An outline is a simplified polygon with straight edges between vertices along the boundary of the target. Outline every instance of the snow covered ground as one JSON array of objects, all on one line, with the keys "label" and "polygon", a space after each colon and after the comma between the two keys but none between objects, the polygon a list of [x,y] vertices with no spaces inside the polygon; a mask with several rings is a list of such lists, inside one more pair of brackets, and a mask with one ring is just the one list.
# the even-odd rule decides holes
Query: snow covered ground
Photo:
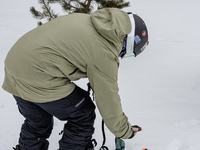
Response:
[{"label": "snow covered ground", "polygon": [[[200,24],[200,0],[154,0],[149,1],[141,0],[139,1],[131,0],[131,7],[123,10],[135,12],[142,17],[148,26],[150,43],[145,52],[140,55],[136,58],[122,59],[119,72],[119,84],[121,97],[124,111],[132,124],[137,124],[143,127],[143,131],[137,134],[137,136],[130,140],[126,140],[126,150],[141,150],[146,147],[150,150],[200,150],[200,40]],[[0,83],[2,84],[4,76],[4,60],[8,51],[11,47],[23,34],[36,27],[36,21],[29,12],[29,7],[34,6],[39,7],[36,1],[19,0],[21,1],[10,0],[8,1],[2,1],[0,7]],[[23,121],[23,117],[19,114],[14,100],[10,94],[0,89],[0,150],[9,150],[17,144],[20,127]],[[49,150],[56,150],[58,147],[58,140],[62,137],[57,134],[62,130],[64,122],[61,122],[55,119],[55,125],[52,135],[49,140],[51,142]],[[100,146],[102,142],[101,127],[101,118],[97,110],[97,118],[95,123],[96,131],[94,135],[98,142],[97,150]],[[114,150],[114,136],[106,129],[107,140],[106,145],[112,150]],[[76,82],[79,86],[86,88],[87,79]]]}]

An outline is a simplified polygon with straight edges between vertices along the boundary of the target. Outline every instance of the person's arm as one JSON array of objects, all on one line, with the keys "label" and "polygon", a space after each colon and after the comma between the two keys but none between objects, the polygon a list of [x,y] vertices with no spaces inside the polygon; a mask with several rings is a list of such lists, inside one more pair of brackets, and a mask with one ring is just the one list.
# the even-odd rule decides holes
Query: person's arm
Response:
[{"label": "person's arm", "polygon": [[96,59],[94,64],[88,66],[87,71],[87,75],[90,83],[95,93],[95,100],[100,113],[105,123],[108,128],[115,136],[120,138],[127,139],[131,137],[133,137],[133,131],[131,125],[128,121],[128,117],[124,114],[122,109],[121,102],[118,92],[119,91],[117,82],[118,72],[118,64],[116,61],[112,61],[108,59],[104,58],[103,60],[97,60]]}]

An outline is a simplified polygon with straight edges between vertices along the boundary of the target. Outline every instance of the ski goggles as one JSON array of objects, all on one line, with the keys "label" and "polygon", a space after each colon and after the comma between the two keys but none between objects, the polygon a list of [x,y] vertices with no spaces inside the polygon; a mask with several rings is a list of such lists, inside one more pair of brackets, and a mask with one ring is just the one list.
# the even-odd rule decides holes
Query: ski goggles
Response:
[{"label": "ski goggles", "polygon": [[[128,47],[127,46],[127,36],[126,36],[123,41],[123,45],[122,50],[118,56],[122,58],[125,58],[134,56],[135,57],[136,56],[134,52],[134,43],[138,43],[142,40],[138,37],[140,36],[136,36],[135,35],[134,40],[131,38],[133,45],[129,45],[129,47]],[[129,48],[129,51],[128,49],[126,48]]]}]

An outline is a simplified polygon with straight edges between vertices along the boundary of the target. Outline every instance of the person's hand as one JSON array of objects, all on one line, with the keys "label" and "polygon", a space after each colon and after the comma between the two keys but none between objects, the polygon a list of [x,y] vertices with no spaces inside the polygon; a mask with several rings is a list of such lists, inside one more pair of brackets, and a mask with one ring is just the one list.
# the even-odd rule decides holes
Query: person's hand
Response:
[{"label": "person's hand", "polygon": [[138,131],[142,131],[142,128],[139,126],[136,125],[132,126],[132,128],[134,132],[134,137],[136,135]]},{"label": "person's hand", "polygon": [[135,136],[139,130],[138,128],[134,127],[133,126],[134,136]]}]

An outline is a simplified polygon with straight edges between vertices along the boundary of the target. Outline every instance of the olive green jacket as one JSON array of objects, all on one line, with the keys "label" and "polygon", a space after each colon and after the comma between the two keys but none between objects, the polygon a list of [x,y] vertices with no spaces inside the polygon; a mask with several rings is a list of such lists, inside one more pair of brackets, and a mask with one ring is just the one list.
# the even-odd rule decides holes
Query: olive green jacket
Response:
[{"label": "olive green jacket", "polygon": [[96,11],[90,15],[77,13],[78,14],[71,14],[59,17],[43,25],[38,27],[27,33],[18,40],[11,49],[8,54],[5,61],[5,79],[3,85],[3,89],[14,95],[18,96],[29,101],[41,103],[57,100],[70,94],[74,90],[75,85],[72,81],[87,77],[95,93],[95,98],[97,106],[109,130],[118,137],[129,138],[133,132],[126,116],[123,112],[121,105],[120,98],[118,94],[118,86],[117,82],[118,78],[118,68],[119,64],[118,55],[121,51],[123,39],[131,30],[131,25],[130,20],[127,14],[119,9],[112,8],[110,9],[103,9]]}]

